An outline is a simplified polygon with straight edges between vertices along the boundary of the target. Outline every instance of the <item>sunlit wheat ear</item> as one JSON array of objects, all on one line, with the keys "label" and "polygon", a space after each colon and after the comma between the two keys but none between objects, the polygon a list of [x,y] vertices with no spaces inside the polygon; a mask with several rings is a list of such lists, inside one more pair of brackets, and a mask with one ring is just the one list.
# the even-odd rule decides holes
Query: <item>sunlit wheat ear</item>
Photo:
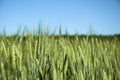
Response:
[{"label": "sunlit wheat ear", "polygon": [[63,72],[65,80],[67,76],[68,64],[68,56],[66,54],[64,61],[63,68],[64,71]]},{"label": "sunlit wheat ear", "polygon": [[34,56],[33,58],[35,59],[38,51],[38,41],[36,39],[35,45]]},{"label": "sunlit wheat ear", "polygon": [[39,36],[38,45],[38,55],[41,53],[40,49],[41,45],[41,40]]},{"label": "sunlit wheat ear", "polygon": [[32,43],[33,42],[29,41],[29,47],[28,45],[30,53],[29,56],[29,58],[32,59],[33,58],[33,54],[32,51],[33,51],[32,47]]},{"label": "sunlit wheat ear", "polygon": [[103,73],[102,77],[103,75],[103,80],[108,80],[108,78],[107,74],[103,69]]},{"label": "sunlit wheat ear", "polygon": [[15,49],[15,45],[13,43],[12,48],[12,52],[11,56],[12,60],[12,65],[15,70],[16,66],[16,54]]},{"label": "sunlit wheat ear", "polygon": [[17,55],[17,64],[16,62],[17,67],[20,72],[22,71],[22,54],[18,49],[17,47],[16,51]]},{"label": "sunlit wheat ear", "polygon": [[55,63],[54,58],[56,57],[54,57],[52,58],[50,64],[51,62],[50,67],[51,65],[51,70],[52,80],[57,80],[57,75]]},{"label": "sunlit wheat ear", "polygon": [[55,66],[53,66],[53,80],[57,80],[57,74]]},{"label": "sunlit wheat ear", "polygon": [[38,59],[35,59],[37,66],[39,74],[43,79],[43,74],[44,74],[42,69],[40,65],[39,66],[39,62]]},{"label": "sunlit wheat ear", "polygon": [[81,70],[80,74],[81,80],[85,80],[85,78]]}]

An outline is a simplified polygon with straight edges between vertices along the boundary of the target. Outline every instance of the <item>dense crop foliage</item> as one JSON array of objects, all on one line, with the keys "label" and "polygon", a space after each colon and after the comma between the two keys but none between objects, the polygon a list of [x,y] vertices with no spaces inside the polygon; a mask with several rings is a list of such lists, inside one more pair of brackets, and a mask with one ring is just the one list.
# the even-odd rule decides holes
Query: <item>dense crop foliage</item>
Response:
[{"label": "dense crop foliage", "polygon": [[56,37],[57,36],[52,35],[50,36],[46,33],[43,34],[39,36],[33,36],[33,35],[29,33],[25,36],[9,36],[11,37],[1,36],[0,39],[0,80],[120,80],[120,40],[119,36],[105,37],[93,36],[85,36],[81,37],[76,35],[71,37],[69,35],[63,36],[60,35]]}]

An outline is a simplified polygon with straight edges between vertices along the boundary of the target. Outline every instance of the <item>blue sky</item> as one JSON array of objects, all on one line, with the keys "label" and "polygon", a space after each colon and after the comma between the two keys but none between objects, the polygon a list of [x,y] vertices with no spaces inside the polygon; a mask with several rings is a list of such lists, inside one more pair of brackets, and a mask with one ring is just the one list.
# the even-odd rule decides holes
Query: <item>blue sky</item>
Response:
[{"label": "blue sky", "polygon": [[39,23],[43,26],[47,26],[51,29],[49,30],[52,31],[56,30],[56,34],[57,33],[60,25],[61,25],[62,31],[64,33],[66,29],[71,34],[75,34],[73,33],[77,32],[80,34],[88,34],[90,30],[90,25],[92,28],[94,33],[99,34],[119,34],[120,32],[120,0],[0,0],[0,31],[2,34],[4,27],[5,27],[8,34],[15,33],[20,26],[21,24],[21,31],[26,25],[30,31],[31,30],[34,28],[34,29],[38,27]]}]

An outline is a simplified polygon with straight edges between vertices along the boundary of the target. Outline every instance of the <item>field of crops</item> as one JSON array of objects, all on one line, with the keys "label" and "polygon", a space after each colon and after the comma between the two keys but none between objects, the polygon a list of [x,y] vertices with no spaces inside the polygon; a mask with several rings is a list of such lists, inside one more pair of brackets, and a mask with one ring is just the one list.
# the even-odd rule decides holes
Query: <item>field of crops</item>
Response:
[{"label": "field of crops", "polygon": [[8,36],[0,36],[0,80],[120,80],[120,36],[78,36],[77,34],[73,36],[66,35],[66,36],[59,35],[57,36],[53,35],[49,36],[47,33],[43,33],[43,34],[39,36],[29,33],[25,36],[19,35],[6,37]]}]

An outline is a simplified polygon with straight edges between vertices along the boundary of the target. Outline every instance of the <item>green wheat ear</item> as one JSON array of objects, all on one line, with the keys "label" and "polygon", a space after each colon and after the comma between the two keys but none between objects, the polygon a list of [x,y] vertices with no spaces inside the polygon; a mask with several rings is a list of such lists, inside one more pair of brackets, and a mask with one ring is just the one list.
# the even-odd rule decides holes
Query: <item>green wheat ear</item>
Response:
[{"label": "green wheat ear", "polygon": [[1,62],[0,67],[1,67],[0,74],[1,72],[0,76],[1,80],[6,80],[7,79],[5,70],[4,65],[5,64]]},{"label": "green wheat ear", "polygon": [[15,45],[13,43],[12,48],[12,52],[11,56],[12,60],[12,65],[15,70],[16,68],[16,54],[15,49]]},{"label": "green wheat ear", "polygon": [[4,54],[2,54],[6,56],[4,57],[7,57],[7,53],[8,55],[6,47],[4,42],[2,40],[3,51],[4,49]]}]

